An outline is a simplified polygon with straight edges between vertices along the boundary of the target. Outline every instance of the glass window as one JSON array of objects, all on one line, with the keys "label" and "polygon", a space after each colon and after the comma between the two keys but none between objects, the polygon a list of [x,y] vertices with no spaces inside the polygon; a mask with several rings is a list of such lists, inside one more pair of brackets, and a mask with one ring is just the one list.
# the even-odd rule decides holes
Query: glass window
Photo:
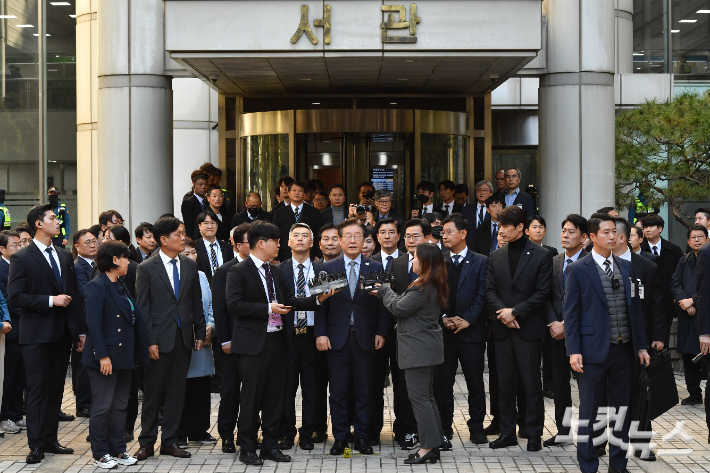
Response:
[{"label": "glass window", "polygon": [[[672,72],[677,75],[676,79],[706,79],[710,78],[709,60],[710,52],[710,0],[672,0]],[[707,77],[699,77],[703,75]]]},{"label": "glass window", "polygon": [[242,144],[244,168],[244,194],[251,191],[259,192],[262,198],[262,208],[270,211],[277,202],[273,193],[279,177],[288,175],[289,157],[289,134],[274,134],[272,135],[261,135],[249,136],[242,138]]},{"label": "glass window", "polygon": [[448,179],[460,184],[466,181],[464,165],[466,154],[466,136],[422,133],[420,138],[421,148],[421,181],[432,181],[436,186],[443,180]]},{"label": "glass window", "polygon": [[666,67],[667,47],[667,40],[665,34],[668,11],[668,0],[634,0],[633,25],[633,65],[635,73],[657,73],[668,72]]}]

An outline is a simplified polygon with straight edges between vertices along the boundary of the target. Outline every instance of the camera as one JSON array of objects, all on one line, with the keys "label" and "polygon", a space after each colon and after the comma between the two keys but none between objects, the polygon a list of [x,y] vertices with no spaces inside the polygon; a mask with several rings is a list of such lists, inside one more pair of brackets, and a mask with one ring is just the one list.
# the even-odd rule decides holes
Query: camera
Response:
[{"label": "camera", "polygon": [[421,210],[426,202],[428,202],[429,198],[429,197],[423,194],[414,194],[412,200],[412,210]]},{"label": "camera", "polygon": [[368,206],[361,205],[357,205],[356,210],[356,214],[359,215],[364,215],[368,210]]},{"label": "camera", "polygon": [[217,74],[213,74],[209,76],[209,80],[213,83],[216,83],[219,78],[219,75]]}]

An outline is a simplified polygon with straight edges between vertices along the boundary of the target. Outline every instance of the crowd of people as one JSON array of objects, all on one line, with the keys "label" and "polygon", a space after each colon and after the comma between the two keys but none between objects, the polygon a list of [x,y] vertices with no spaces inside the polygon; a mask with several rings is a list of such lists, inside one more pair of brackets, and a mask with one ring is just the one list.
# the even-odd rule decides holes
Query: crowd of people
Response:
[{"label": "crowd of people", "polygon": [[[384,391],[391,379],[394,398],[393,440],[404,450],[417,450],[404,461],[408,464],[436,463],[452,447],[455,379],[459,365],[467,385],[469,441],[495,449],[515,446],[522,437],[531,452],[571,443],[571,382],[579,383],[579,420],[577,449],[580,470],[596,472],[607,443],[592,442],[610,423],[619,442],[609,443],[609,472],[625,472],[629,447],[643,460],[655,460],[647,439],[629,439],[629,426],[638,414],[635,378],[652,362],[649,353],[668,349],[672,318],[678,317],[677,352],[682,354],[689,395],[681,404],[702,404],[701,365],[692,359],[710,349],[710,248],[707,244],[710,210],[698,208],[685,251],[660,236],[666,223],[659,215],[649,214],[631,224],[608,206],[587,217],[572,213],[559,223],[561,252],[541,244],[548,230],[532,195],[520,190],[521,171],[513,168],[497,172],[494,185],[486,179],[475,184],[473,203],[467,186],[444,179],[438,186],[426,181],[417,184],[417,205],[406,215],[393,211],[393,193],[363,182],[355,202],[348,201],[345,188],[337,184],[325,191],[317,180],[304,183],[284,176],[273,191],[277,204],[267,212],[258,192],[248,192],[241,212],[220,184],[221,171],[208,163],[191,174],[192,187],[183,200],[180,218],[169,214],[134,228],[135,246],[118,210],[102,212],[98,224],[70,235],[69,216],[51,188],[49,203],[32,207],[24,223],[0,233],[0,353],[5,357],[0,427],[6,433],[28,432],[28,463],[40,463],[47,453],[74,453],[57,441],[58,422],[75,418],[60,411],[67,367],[71,363],[77,416],[89,417],[89,438],[95,466],[108,469],[136,463],[154,455],[160,427],[160,454],[188,459],[190,444],[207,445],[219,442],[210,433],[211,391],[220,392],[217,428],[223,453],[237,453],[245,465],[290,461],[289,449],[309,450],[333,437],[330,455],[342,455],[349,446],[367,456],[382,442]],[[554,398],[556,435],[544,440],[544,396]],[[139,451],[129,455],[126,446],[133,438],[141,401]],[[603,406],[635,413],[598,420],[597,411]],[[324,290],[310,283],[325,274],[341,288]],[[486,359],[489,373],[489,407],[484,382]],[[300,386],[302,398],[299,427],[296,398]],[[381,281],[366,289],[363,279]]]}]

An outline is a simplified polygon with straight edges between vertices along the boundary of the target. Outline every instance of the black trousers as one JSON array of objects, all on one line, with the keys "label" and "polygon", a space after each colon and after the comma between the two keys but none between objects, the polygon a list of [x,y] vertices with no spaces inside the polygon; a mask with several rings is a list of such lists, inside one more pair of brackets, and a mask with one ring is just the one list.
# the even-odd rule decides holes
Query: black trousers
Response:
[{"label": "black trousers", "polygon": [[44,447],[57,441],[57,436],[59,417],[63,395],[65,374],[70,360],[72,339],[67,330],[59,342],[44,344],[25,344],[21,345],[22,356],[25,363],[27,384],[26,415],[28,444],[31,449]]},{"label": "black trousers", "polygon": [[20,346],[17,339],[8,340],[6,337],[5,344],[4,375],[3,387],[2,406],[0,413],[0,421],[10,420],[17,422],[23,418],[23,394],[26,384],[26,375]]},{"label": "black trousers", "polygon": [[114,456],[126,452],[126,444],[124,434],[124,428],[131,381],[131,369],[114,369],[111,375],[103,375],[98,368],[87,368],[88,375],[90,380],[93,401],[89,426],[89,435],[93,458],[98,459],[107,454]]},{"label": "black trousers", "polygon": [[215,392],[221,392],[221,386],[223,357],[227,355],[221,350],[221,344],[217,343],[212,343],[211,347],[213,354],[214,375],[211,376],[211,389]]},{"label": "black trousers", "polygon": [[[487,351],[489,374],[490,415],[498,422],[500,412],[499,405],[498,372],[495,348],[495,340],[491,337],[487,343]],[[518,381],[516,389],[517,414],[518,416],[517,422],[520,427],[524,428],[525,424],[526,410],[526,400],[522,383],[518,375]]]},{"label": "black trousers", "polygon": [[320,433],[327,433],[328,429],[328,385],[329,381],[328,366],[328,356],[326,351],[322,352],[316,351],[314,360],[315,366],[315,386],[314,397],[315,401],[314,424],[314,431]]},{"label": "black trousers", "polygon": [[563,421],[567,408],[572,408],[571,385],[570,386],[571,369],[569,358],[566,353],[566,347],[563,340],[549,344],[550,364],[554,393],[555,415],[555,421],[558,435],[568,435],[570,430],[570,426],[565,426]]},{"label": "black trousers", "polygon": [[160,351],[158,360],[151,360],[145,372],[145,385],[144,398],[141,417],[141,424],[142,430],[138,440],[141,447],[154,446],[158,433],[158,413],[164,406],[164,411],[161,436],[161,443],[166,446],[176,443],[184,403],[186,379],[192,351],[184,346],[181,329],[176,329],[176,337],[173,350],[167,353]]},{"label": "black trousers", "polygon": [[544,425],[544,407],[540,372],[541,346],[541,340],[523,340],[516,331],[511,330],[508,337],[504,339],[497,339],[495,343],[499,389],[498,393],[500,414],[499,419],[501,434],[514,436],[517,416],[516,407],[516,393],[519,379],[524,389],[526,401],[525,427],[528,434],[533,437],[538,437],[542,436]]},{"label": "black trousers", "polygon": [[187,378],[185,390],[185,398],[180,425],[178,431],[178,438],[183,439],[198,440],[202,440],[208,437],[208,432],[210,425],[211,399],[211,376],[202,376],[204,377]]},{"label": "black trousers", "polygon": [[453,422],[455,405],[454,400],[454,387],[457,369],[460,362],[467,386],[469,414],[468,427],[471,432],[482,431],[486,408],[485,388],[483,378],[485,343],[468,343],[460,341],[452,332],[444,335],[444,363],[437,367],[434,385],[434,391],[444,434],[450,438],[453,434]]},{"label": "black trousers", "polygon": [[262,431],[262,442],[264,450],[277,448],[278,443],[277,439],[284,400],[286,380],[286,361],[285,336],[283,331],[267,333],[264,345],[260,353],[254,356],[246,355],[240,355],[238,360],[239,374],[242,383],[240,397],[240,412],[238,422],[240,445],[241,450],[248,452],[256,452],[258,418],[261,411]]},{"label": "black trousers", "polygon": [[292,339],[291,348],[287,355],[287,379],[285,389],[285,396],[280,428],[281,436],[292,438],[296,436],[296,397],[300,379],[302,398],[302,425],[298,432],[301,438],[311,438],[314,432],[315,400],[315,355],[317,351],[313,327],[307,327],[307,334],[295,334]]},{"label": "black trousers", "polygon": [[701,377],[701,372],[702,368],[701,363],[693,363],[692,361],[695,355],[689,354],[682,354],[683,363],[687,388],[690,396],[697,397],[702,397],[702,391],[700,387]]},{"label": "black trousers", "polygon": [[554,382],[553,378],[554,364],[551,358],[551,349],[553,341],[551,337],[548,333],[542,343],[542,385],[544,390],[550,391],[554,391]]},{"label": "black trousers", "polygon": [[81,363],[81,359],[84,354],[76,351],[77,346],[76,342],[72,342],[72,353],[71,357],[72,373],[72,385],[76,400],[76,409],[90,409],[92,396],[91,389],[87,367]]},{"label": "black trousers", "polygon": [[241,384],[239,372],[239,355],[232,354],[222,356],[222,371],[220,397],[217,426],[220,437],[224,440],[233,440],[239,414],[240,394],[240,386]]},{"label": "black trousers", "polygon": [[125,432],[133,432],[135,429],[135,423],[137,419],[139,403],[138,396],[138,383],[136,374],[139,368],[131,369],[131,378],[125,424]]}]

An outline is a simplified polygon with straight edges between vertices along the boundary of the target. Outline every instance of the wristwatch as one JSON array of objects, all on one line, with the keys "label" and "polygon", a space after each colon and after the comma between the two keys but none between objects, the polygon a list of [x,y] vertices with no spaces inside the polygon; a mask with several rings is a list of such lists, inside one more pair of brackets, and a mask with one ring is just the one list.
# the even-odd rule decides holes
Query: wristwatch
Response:
[{"label": "wristwatch", "polygon": [[514,307],[511,311],[511,314],[515,317],[517,317],[519,314],[515,308]]}]

